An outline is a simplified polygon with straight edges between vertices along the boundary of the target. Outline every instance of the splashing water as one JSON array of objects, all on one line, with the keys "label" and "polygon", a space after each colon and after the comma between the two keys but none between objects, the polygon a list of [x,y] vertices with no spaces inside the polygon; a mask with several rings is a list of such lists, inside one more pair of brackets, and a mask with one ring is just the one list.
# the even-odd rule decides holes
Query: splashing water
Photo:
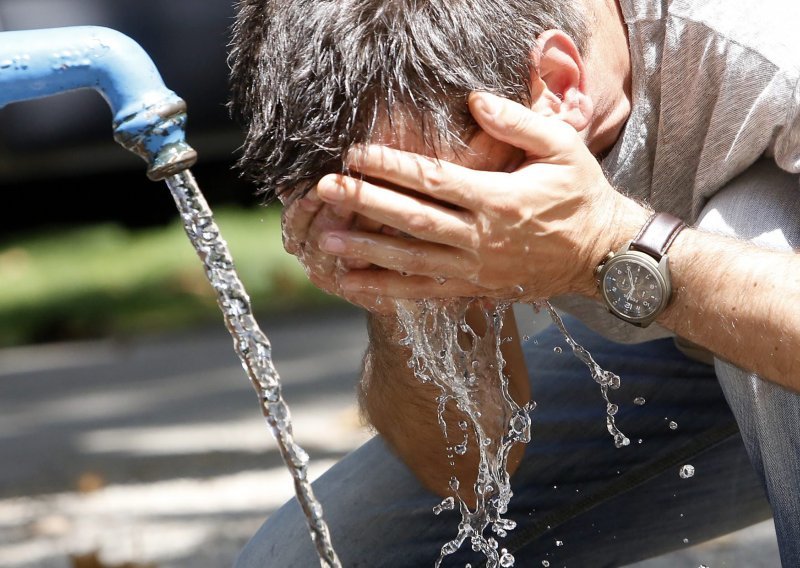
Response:
[{"label": "splashing water", "polygon": [[[534,407],[533,402],[521,408],[508,392],[508,380],[503,371],[505,363],[501,354],[503,316],[508,306],[482,303],[486,332],[480,336],[466,322],[466,312],[475,300],[461,299],[397,302],[398,319],[405,335],[401,343],[411,351],[409,366],[420,381],[438,386],[439,422],[452,455],[466,453],[470,437],[460,437],[466,429],[472,433],[479,457],[477,477],[473,488],[477,499],[475,508],[471,510],[460,494],[458,479],[451,479],[450,487],[454,494],[434,509],[437,513],[457,505],[462,517],[456,537],[442,546],[436,566],[440,566],[445,557],[456,552],[469,539],[473,550],[486,556],[488,567],[514,566],[514,557],[505,549],[498,551],[497,539],[483,534],[487,528],[502,539],[517,523],[504,517],[512,495],[507,465],[510,450],[515,443],[530,441],[530,413]],[[445,414],[448,404],[453,405],[461,414],[456,441],[450,441]],[[504,426],[499,440],[493,440],[487,432],[486,419],[498,417]]]},{"label": "splashing water", "polygon": [[[585,348],[578,344],[567,330],[562,319],[550,302],[545,301],[542,306],[547,309],[554,323],[558,328],[571,348],[575,356],[587,366],[594,381],[600,385],[601,393],[606,403],[607,415],[606,420],[608,433],[613,437],[615,446],[619,448],[630,445],[630,440],[616,426],[615,416],[618,411],[618,406],[610,401],[608,394],[609,389],[614,390],[620,388],[620,380],[619,376],[600,367]],[[534,309],[540,309],[540,304],[534,304]]]},{"label": "splashing water", "polygon": [[341,564],[332,546],[327,525],[324,521],[322,507],[314,496],[308,477],[308,454],[294,442],[289,409],[282,397],[280,378],[271,360],[271,344],[254,319],[249,298],[235,270],[233,260],[216,224],[210,210],[191,173],[187,170],[171,177],[166,180],[181,215],[186,232],[204,265],[207,278],[216,292],[218,303],[222,311],[226,326],[233,337],[234,347],[250,380],[258,394],[263,413],[278,444],[280,453],[293,478],[297,498],[306,517],[311,536],[319,555],[321,567],[341,568]]}]

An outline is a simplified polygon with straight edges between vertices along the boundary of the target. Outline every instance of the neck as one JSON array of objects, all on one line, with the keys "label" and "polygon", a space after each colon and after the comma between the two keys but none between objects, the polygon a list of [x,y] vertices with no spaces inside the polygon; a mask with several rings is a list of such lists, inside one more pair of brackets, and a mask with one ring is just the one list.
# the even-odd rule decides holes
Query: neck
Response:
[{"label": "neck", "polygon": [[587,144],[591,151],[597,155],[603,154],[611,148],[618,138],[631,110],[631,66],[627,30],[618,0],[586,0],[587,16],[592,25],[590,41],[584,58],[587,80],[587,90],[594,103],[594,112],[592,122],[585,132]]}]

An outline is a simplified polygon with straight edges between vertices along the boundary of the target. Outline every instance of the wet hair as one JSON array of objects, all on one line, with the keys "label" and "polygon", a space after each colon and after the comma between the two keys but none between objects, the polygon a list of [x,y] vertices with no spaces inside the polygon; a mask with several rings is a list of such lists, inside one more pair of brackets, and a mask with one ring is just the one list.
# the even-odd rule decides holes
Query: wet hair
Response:
[{"label": "wet hair", "polygon": [[248,127],[238,167],[256,183],[269,201],[282,191],[310,189],[323,175],[342,170],[345,153],[355,144],[368,142],[375,132],[401,124],[413,126],[433,155],[443,148],[461,149],[476,128],[467,106],[468,94],[475,90],[489,91],[523,103],[530,102],[531,57],[537,36],[546,29],[560,29],[572,37],[581,52],[586,48],[587,32],[580,4],[571,0],[239,0],[230,53],[233,114]]}]

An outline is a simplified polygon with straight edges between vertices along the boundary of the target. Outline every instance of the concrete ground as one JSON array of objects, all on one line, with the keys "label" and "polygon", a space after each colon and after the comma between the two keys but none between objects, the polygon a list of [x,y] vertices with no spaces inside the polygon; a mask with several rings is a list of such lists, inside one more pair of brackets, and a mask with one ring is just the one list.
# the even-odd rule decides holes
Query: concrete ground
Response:
[{"label": "concrete ground", "polygon": [[[197,332],[121,341],[101,341],[0,350],[0,566],[11,568],[65,568],[73,566],[69,555],[96,553],[106,567],[131,562],[165,568],[197,568],[230,566],[238,550],[267,516],[292,495],[291,483],[257,407],[257,402],[221,325]],[[284,380],[284,394],[292,409],[297,440],[312,456],[312,473],[318,475],[346,453],[369,438],[370,433],[360,425],[355,404],[354,388],[365,337],[362,316],[350,310],[260,323],[273,341],[276,365]],[[635,565],[639,568],[719,566],[779,567],[773,528],[770,521],[721,539]]]}]

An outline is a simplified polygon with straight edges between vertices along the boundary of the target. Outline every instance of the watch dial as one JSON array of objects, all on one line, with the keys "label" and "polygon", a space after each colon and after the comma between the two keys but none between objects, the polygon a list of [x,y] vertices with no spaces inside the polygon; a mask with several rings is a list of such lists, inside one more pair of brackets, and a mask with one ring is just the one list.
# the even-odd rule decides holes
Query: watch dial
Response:
[{"label": "watch dial", "polygon": [[640,262],[635,259],[622,259],[612,264],[604,276],[603,287],[607,299],[612,307],[621,314],[634,320],[643,320],[656,313],[663,300],[663,290],[655,269]]}]

